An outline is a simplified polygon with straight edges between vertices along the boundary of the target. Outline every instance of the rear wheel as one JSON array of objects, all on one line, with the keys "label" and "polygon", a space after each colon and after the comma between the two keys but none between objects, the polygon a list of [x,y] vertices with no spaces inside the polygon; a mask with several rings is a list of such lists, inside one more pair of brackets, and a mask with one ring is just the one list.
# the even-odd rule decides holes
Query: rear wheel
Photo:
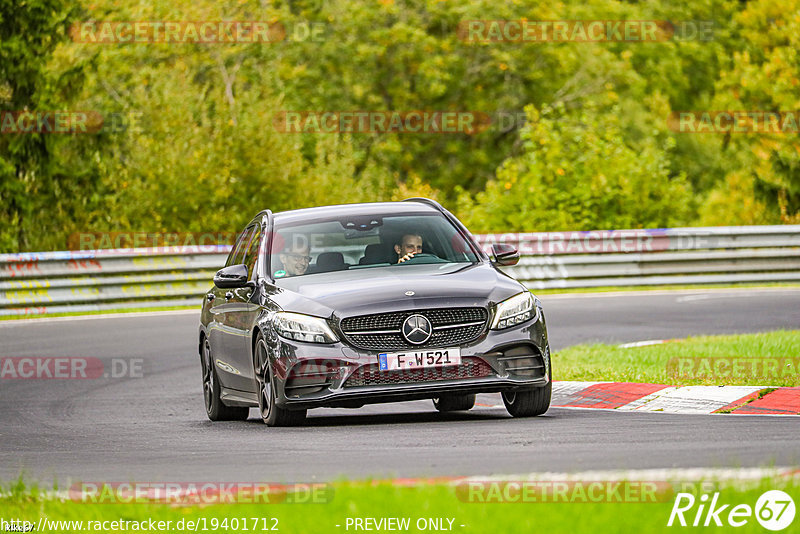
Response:
[{"label": "rear wheel", "polygon": [[469,410],[474,407],[476,396],[475,394],[466,394],[462,395],[451,395],[433,399],[433,403],[436,409],[441,412],[460,411],[464,411]]},{"label": "rear wheel", "polygon": [[528,417],[542,415],[549,409],[552,392],[552,382],[548,382],[546,386],[533,389],[507,392],[502,393],[503,401],[509,414],[515,417]]},{"label": "rear wheel", "polygon": [[243,420],[247,420],[249,413],[249,408],[245,407],[235,407],[227,406],[221,401],[220,386],[216,371],[209,341],[207,338],[204,338],[201,362],[202,364],[204,401],[208,418],[212,421]]},{"label": "rear wheel", "polygon": [[259,408],[262,419],[268,426],[296,426],[301,424],[305,421],[307,410],[289,410],[276,405],[276,392],[274,386],[274,379],[268,357],[265,341],[260,336],[256,345],[255,364],[254,368],[257,384]]}]

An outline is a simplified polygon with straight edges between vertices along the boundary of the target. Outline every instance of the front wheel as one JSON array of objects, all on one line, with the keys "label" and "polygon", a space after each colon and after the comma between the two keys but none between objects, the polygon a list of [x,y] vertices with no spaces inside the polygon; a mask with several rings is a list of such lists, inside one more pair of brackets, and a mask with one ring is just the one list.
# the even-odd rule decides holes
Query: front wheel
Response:
[{"label": "front wheel", "polygon": [[235,407],[227,406],[221,402],[220,387],[218,377],[216,373],[214,362],[209,340],[206,337],[203,341],[203,352],[201,360],[203,377],[203,389],[205,406],[208,418],[213,421],[247,420],[249,413],[249,408],[245,407]]},{"label": "front wheel", "polygon": [[466,394],[462,395],[451,395],[433,399],[433,403],[436,409],[441,412],[460,411],[464,411],[469,410],[474,407],[476,396],[475,394]]},{"label": "front wheel", "polygon": [[254,374],[256,378],[258,394],[259,409],[263,422],[269,426],[296,426],[301,424],[305,421],[307,410],[288,410],[277,405],[275,401],[276,395],[273,376],[270,365],[265,342],[263,338],[259,338],[256,347]]},{"label": "front wheel", "polygon": [[502,394],[503,401],[509,414],[515,417],[530,417],[544,414],[549,408],[551,400],[552,390],[552,381],[545,386],[527,390],[504,392]]}]

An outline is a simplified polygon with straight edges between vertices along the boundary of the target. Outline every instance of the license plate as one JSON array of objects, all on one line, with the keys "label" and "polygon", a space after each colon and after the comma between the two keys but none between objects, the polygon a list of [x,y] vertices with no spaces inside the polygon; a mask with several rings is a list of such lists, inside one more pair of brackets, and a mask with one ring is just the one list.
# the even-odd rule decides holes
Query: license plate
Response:
[{"label": "license plate", "polygon": [[461,356],[459,348],[445,348],[420,351],[412,351],[389,353],[378,353],[379,369],[383,371],[439,367],[461,364]]}]

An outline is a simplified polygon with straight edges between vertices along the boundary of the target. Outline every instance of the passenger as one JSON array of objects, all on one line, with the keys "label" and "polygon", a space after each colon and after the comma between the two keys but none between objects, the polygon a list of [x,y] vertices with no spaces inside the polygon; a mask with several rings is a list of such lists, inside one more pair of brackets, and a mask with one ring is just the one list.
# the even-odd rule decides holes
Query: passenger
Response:
[{"label": "passenger", "polygon": [[296,235],[286,241],[286,246],[285,251],[279,254],[280,260],[285,270],[275,272],[275,278],[282,277],[297,276],[304,275],[308,269],[311,260],[309,242],[306,236]]}]

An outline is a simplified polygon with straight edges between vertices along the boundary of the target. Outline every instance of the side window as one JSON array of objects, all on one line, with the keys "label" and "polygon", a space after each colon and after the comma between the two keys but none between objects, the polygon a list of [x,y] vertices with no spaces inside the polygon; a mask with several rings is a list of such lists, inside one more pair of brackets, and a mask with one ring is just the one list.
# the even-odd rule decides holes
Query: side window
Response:
[{"label": "side window", "polygon": [[252,281],[254,269],[259,252],[261,237],[261,226],[257,225],[255,228],[255,232],[250,240],[249,246],[246,253],[244,262],[247,266],[248,270],[248,279]]},{"label": "side window", "polygon": [[245,229],[237,240],[235,245],[226,263],[226,267],[232,265],[236,265],[244,263],[244,254],[248,244],[249,244],[249,239],[256,226],[252,226]]}]

